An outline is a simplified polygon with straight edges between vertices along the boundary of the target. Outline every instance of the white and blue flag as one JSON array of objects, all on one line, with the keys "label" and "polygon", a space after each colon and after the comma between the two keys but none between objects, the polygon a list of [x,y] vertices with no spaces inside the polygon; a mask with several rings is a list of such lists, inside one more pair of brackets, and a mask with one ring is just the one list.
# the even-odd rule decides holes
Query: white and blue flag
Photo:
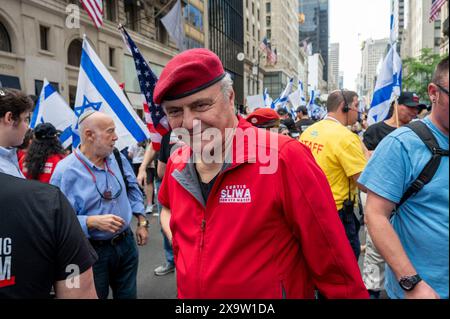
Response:
[{"label": "white and blue flag", "polygon": [[64,148],[69,147],[72,143],[72,124],[76,121],[76,117],[72,109],[68,105],[62,97],[48,81],[47,79],[44,79],[43,87],[35,107],[30,124],[30,128],[34,129],[39,123],[51,123],[57,130],[61,131],[59,138]]},{"label": "white and blue flag", "polygon": [[390,107],[393,101],[400,96],[402,85],[402,60],[397,52],[396,45],[398,38],[398,26],[397,22],[398,18],[398,4],[394,0],[393,11],[390,18],[390,48],[382,64],[381,70],[378,76],[370,109],[368,115],[368,124],[371,125],[385,120],[389,113]]},{"label": "white and blue flag", "polygon": [[272,106],[273,100],[270,96],[268,92],[268,91],[267,87],[264,91],[263,97],[264,101],[264,104],[266,108],[270,108]]},{"label": "white and blue flag", "polygon": [[272,109],[276,109],[275,110],[286,108],[286,105],[289,99],[289,97],[292,92],[294,78],[291,78],[287,85],[285,89],[282,93],[279,98],[275,100],[272,104]]},{"label": "white and blue flag", "polygon": [[[116,126],[116,133],[119,139],[116,143],[116,147],[121,150],[137,142],[141,142],[149,139],[149,132],[146,126],[136,113],[128,100],[119,86],[103,64],[98,56],[90,45],[85,35],[84,38],[82,52],[76,99],[74,111],[78,119],[85,111],[93,110],[102,112],[112,117]],[[77,147],[79,143],[78,128],[77,122],[74,129],[74,147]]]},{"label": "white and blue flag", "polygon": [[326,108],[316,104],[316,99],[320,97],[320,93],[321,94],[319,90],[316,90],[312,89],[310,95],[310,99],[309,103],[307,107],[309,117],[316,120],[320,120],[324,118],[326,116],[327,112]]},{"label": "white and blue flag", "polygon": [[301,106],[306,106],[306,99],[304,93],[304,89],[302,81],[299,81],[298,89],[290,95],[289,96],[289,100],[294,108],[296,109]]}]

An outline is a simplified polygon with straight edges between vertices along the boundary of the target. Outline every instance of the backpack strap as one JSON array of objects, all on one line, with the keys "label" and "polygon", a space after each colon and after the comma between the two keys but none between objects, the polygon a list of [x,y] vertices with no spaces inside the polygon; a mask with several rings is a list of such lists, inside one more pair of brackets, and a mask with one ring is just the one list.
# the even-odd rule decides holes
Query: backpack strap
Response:
[{"label": "backpack strap", "polygon": [[411,185],[404,194],[400,202],[397,206],[397,209],[409,199],[413,195],[417,193],[427,184],[432,180],[440,165],[442,156],[449,156],[449,150],[445,150],[440,147],[434,135],[427,125],[421,121],[415,121],[405,126],[412,130],[422,141],[425,144],[432,154],[431,158],[417,178]]},{"label": "backpack strap", "polygon": [[117,148],[114,148],[113,152],[123,178],[124,183],[126,188],[127,194],[129,194],[129,186],[127,178],[124,172],[123,164],[120,152]]}]

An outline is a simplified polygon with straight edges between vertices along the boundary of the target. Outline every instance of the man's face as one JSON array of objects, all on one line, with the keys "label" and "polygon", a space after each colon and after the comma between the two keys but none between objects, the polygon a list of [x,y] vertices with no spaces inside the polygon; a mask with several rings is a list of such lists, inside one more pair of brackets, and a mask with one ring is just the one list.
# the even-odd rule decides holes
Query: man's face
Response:
[{"label": "man's face", "polygon": [[413,120],[416,119],[419,113],[419,108],[409,107],[405,105],[398,105],[398,111],[399,121],[404,125],[408,124],[409,123]]},{"label": "man's face", "polygon": [[434,83],[430,84],[428,90],[431,101],[435,101],[432,111],[436,119],[440,121],[440,123],[448,133],[449,127],[449,97],[448,93],[449,87],[449,77],[447,72],[445,78],[441,79],[440,83]]},{"label": "man's face", "polygon": [[209,88],[187,97],[172,101],[167,101],[163,102],[163,106],[168,118],[171,127],[177,135],[177,129],[183,129],[188,136],[183,136],[183,138],[189,138],[190,146],[203,152],[204,147],[212,140],[203,141],[200,137],[211,139],[203,134],[208,128],[214,128],[220,131],[221,137],[215,137],[222,145],[225,139],[225,128],[233,128],[237,126],[237,118],[234,113],[234,92],[231,93],[229,98],[226,98],[221,89],[221,83],[217,83]]},{"label": "man's face", "polygon": [[348,125],[352,125],[356,123],[358,121],[359,107],[359,101],[357,96],[354,96],[353,101],[349,104],[348,121]]},{"label": "man's face", "polygon": [[92,135],[93,139],[93,146],[97,155],[101,157],[106,157],[110,155],[113,151],[116,142],[118,137],[115,131],[115,125],[113,119],[106,119],[99,122],[97,126]]},{"label": "man's face", "polygon": [[14,122],[14,124],[12,128],[13,132],[11,144],[13,144],[10,146],[20,146],[23,142],[26,133],[29,128],[30,118],[30,113],[26,112],[21,114],[18,120]]}]

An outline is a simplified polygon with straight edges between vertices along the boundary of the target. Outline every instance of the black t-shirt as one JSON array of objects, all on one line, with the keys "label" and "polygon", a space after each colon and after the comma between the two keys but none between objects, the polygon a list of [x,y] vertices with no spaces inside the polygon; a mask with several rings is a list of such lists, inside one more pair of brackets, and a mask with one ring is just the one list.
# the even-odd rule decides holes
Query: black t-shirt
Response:
[{"label": "black t-shirt", "polygon": [[368,128],[364,134],[363,139],[363,141],[365,145],[369,151],[374,151],[383,138],[384,138],[396,129],[395,127],[392,127],[388,125],[383,121],[372,125]]},{"label": "black t-shirt", "polygon": [[311,119],[301,119],[295,124],[298,130],[302,133],[310,126],[316,123],[315,122],[315,121]]},{"label": "black t-shirt", "polygon": [[54,186],[37,182],[20,179],[0,173],[0,248],[0,299],[7,298],[25,298],[40,299],[49,298],[52,285],[57,281],[65,280],[77,274],[82,274],[94,264],[98,257],[83,233],[75,212],[63,194]]},{"label": "black t-shirt", "polygon": [[[179,145],[177,142],[177,138],[174,136],[172,136],[171,132],[170,132],[163,136],[161,143],[161,146],[158,160],[162,162],[163,163],[167,164],[171,154]],[[173,147],[178,146],[175,148]]]}]

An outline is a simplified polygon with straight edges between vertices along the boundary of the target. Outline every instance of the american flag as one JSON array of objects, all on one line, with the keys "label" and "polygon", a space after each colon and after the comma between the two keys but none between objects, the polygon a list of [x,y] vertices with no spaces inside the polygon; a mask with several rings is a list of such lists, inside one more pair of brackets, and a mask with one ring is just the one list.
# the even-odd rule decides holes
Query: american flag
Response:
[{"label": "american flag", "polygon": [[150,68],[148,64],[143,57],[136,45],[127,32],[124,27],[120,25],[119,29],[122,33],[124,41],[133,57],[140,86],[146,123],[150,132],[150,136],[153,147],[157,152],[160,149],[162,137],[169,132],[170,127],[166,115],[161,106],[154,103],[153,96],[155,87],[158,80],[156,76]]},{"label": "american flag", "polygon": [[101,0],[80,0],[84,8],[94,23],[97,29],[99,29],[103,24],[103,1]]},{"label": "american flag", "polygon": [[277,51],[275,48],[273,51],[269,42],[269,46],[267,52],[267,63],[270,65],[274,65],[276,64],[278,59],[277,55]]},{"label": "american flag", "polygon": [[432,5],[430,12],[429,21],[430,23],[436,20],[438,17],[440,13],[442,6],[448,1],[446,0],[433,0]]}]

